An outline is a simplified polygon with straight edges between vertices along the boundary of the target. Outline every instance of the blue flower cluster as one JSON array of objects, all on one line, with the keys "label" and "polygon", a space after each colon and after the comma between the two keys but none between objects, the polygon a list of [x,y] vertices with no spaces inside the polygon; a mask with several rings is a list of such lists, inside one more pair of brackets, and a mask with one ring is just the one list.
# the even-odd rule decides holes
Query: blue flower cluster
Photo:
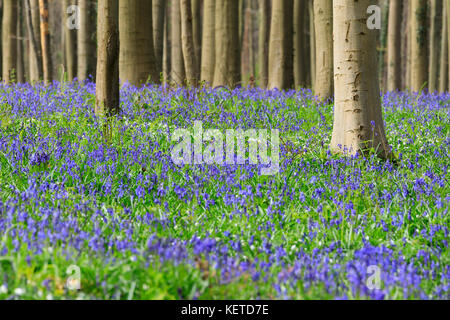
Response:
[{"label": "blue flower cluster", "polygon": [[[124,86],[121,91],[121,113],[105,132],[105,124],[94,115],[95,85],[91,83],[55,84],[46,87],[23,84],[8,86],[0,83],[0,116],[10,120],[2,123],[0,135],[0,283],[7,298],[20,283],[21,262],[27,267],[27,286],[58,294],[58,280],[47,275],[38,282],[33,280],[51,260],[61,268],[84,261],[97,262],[99,275],[102,265],[122,266],[129,264],[137,269],[153,268],[162,274],[165,265],[178,266],[193,274],[201,273],[211,287],[224,288],[238,282],[251,289],[246,297],[287,299],[311,297],[338,299],[366,298],[375,299],[450,299],[449,230],[449,115],[450,95],[422,94],[395,92],[383,94],[383,108],[388,139],[399,160],[395,163],[381,161],[374,156],[345,158],[328,152],[332,121],[332,105],[319,102],[308,89],[286,91],[251,89],[170,88],[147,85],[141,88]],[[222,129],[277,128],[282,138],[280,172],[273,176],[262,176],[258,165],[208,165],[176,166],[170,156],[170,135],[176,128],[191,128],[194,120],[202,120],[205,126]],[[106,291],[121,290],[96,276],[98,291],[91,291],[92,296],[106,297]],[[189,298],[209,297],[206,288],[198,286]],[[380,285],[376,288],[368,284],[375,276]],[[371,271],[375,265],[380,275]]]}]

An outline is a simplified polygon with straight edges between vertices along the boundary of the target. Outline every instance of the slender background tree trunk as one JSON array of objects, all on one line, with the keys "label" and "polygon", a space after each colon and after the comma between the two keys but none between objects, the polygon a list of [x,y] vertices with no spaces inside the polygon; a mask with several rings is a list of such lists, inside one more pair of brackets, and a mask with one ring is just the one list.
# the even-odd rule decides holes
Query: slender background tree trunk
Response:
[{"label": "slender background tree trunk", "polygon": [[70,15],[74,14],[71,10],[69,15],[68,10],[70,6],[75,5],[76,2],[73,0],[64,0],[63,5],[64,19],[63,23],[63,27],[65,38],[65,70],[67,74],[67,78],[70,82],[74,79],[77,73],[77,52],[76,45],[77,41],[76,36],[77,34],[76,29],[69,25],[69,22]]},{"label": "slender background tree trunk", "polygon": [[181,0],[181,18],[182,32],[181,30],[182,38],[182,49],[187,80],[187,84],[190,85],[196,86],[198,81],[199,77],[197,73],[197,63],[195,55],[193,35],[192,16],[191,8],[192,8],[190,0]]},{"label": "slender background tree trunk", "polygon": [[316,62],[316,34],[315,25],[314,20],[315,22],[314,5],[314,0],[309,0],[308,3],[309,19],[310,41],[310,55],[311,77],[311,86],[313,90],[315,90],[316,76],[317,71]]},{"label": "slender background tree trunk", "polygon": [[214,79],[215,53],[215,0],[204,0],[203,24],[202,43],[201,66],[201,80],[207,84],[212,85]]},{"label": "slender background tree trunk", "polygon": [[166,0],[153,0],[153,38],[155,54],[156,61],[158,74],[162,72],[163,67],[163,63],[162,61],[163,57],[164,35],[165,18],[166,6]]},{"label": "slender background tree trunk", "polygon": [[3,5],[2,30],[2,77],[4,82],[9,83],[17,80],[16,74],[17,70],[17,0],[4,0]]},{"label": "slender background tree trunk", "polygon": [[92,55],[91,48],[91,42],[90,38],[91,34],[90,21],[90,9],[89,0],[78,0],[78,3],[80,11],[79,24],[80,22],[80,28],[77,35],[77,52],[78,56],[77,67],[77,74],[78,80],[83,81],[87,79],[89,75],[89,69],[90,56]]},{"label": "slender background tree trunk", "polygon": [[30,82],[33,83],[38,82],[43,77],[42,70],[42,59],[40,37],[40,25],[39,8],[39,4],[38,0],[25,0],[26,6],[25,10],[26,12],[27,32],[30,40],[29,61],[29,66]]},{"label": "slender background tree trunk", "polygon": [[239,26],[239,1],[235,0],[216,0],[215,17],[215,66],[213,87],[222,86],[234,87],[240,83],[240,63]]},{"label": "slender background tree trunk", "polygon": [[171,50],[170,33],[170,27],[169,29],[170,23],[169,24],[170,18],[170,5],[168,5],[165,9],[164,13],[166,16],[164,20],[164,36],[163,57],[163,61],[162,59],[163,67],[163,71],[164,83],[166,84],[170,83],[171,63],[171,58],[170,54]]},{"label": "slender background tree trunk", "polygon": [[287,89],[293,86],[293,10],[293,4],[292,0],[273,0],[269,49],[269,76],[268,85],[269,89]]},{"label": "slender background tree trunk", "polygon": [[448,41],[447,39],[448,45],[448,50],[447,48],[448,57],[448,61],[447,59],[448,65],[448,87],[447,87],[449,92],[450,90],[450,0],[446,0],[447,2],[446,1],[447,23],[447,33]]},{"label": "slender background tree trunk", "polygon": [[411,24],[411,89],[417,92],[423,87],[427,87],[426,83],[428,80],[427,73],[428,67],[427,44],[427,30],[426,26],[427,18],[427,0],[411,0],[412,11]]},{"label": "slender background tree trunk", "polygon": [[270,34],[270,0],[260,0],[259,3],[260,12],[259,29],[258,52],[259,56],[258,60],[259,70],[259,84],[261,88],[266,88],[268,81],[268,56],[269,46],[268,46]]},{"label": "slender background tree trunk", "polygon": [[297,88],[306,86],[306,69],[305,64],[306,60],[304,55],[305,51],[304,47],[305,43],[305,36],[304,29],[305,23],[304,23],[306,16],[305,12],[307,3],[303,0],[294,0],[294,61],[294,73],[295,87]]},{"label": "slender background tree trunk", "polygon": [[119,5],[117,0],[98,0],[98,20],[97,24],[98,44],[97,57],[98,55],[97,71],[96,94],[96,103],[95,112],[97,116],[102,116],[107,115],[111,116],[119,113],[119,21]]},{"label": "slender background tree trunk", "polygon": [[191,0],[192,26],[193,42],[195,58],[197,63],[196,68],[197,66],[196,75],[200,75],[201,58],[202,36],[202,31],[201,8],[202,0]]},{"label": "slender background tree trunk", "polygon": [[392,91],[400,89],[401,85],[401,39],[401,28],[402,6],[401,1],[390,1],[389,15],[388,30],[388,56],[387,87],[388,91]]},{"label": "slender background tree trunk", "polygon": [[49,25],[49,13],[48,0],[39,0],[40,20],[41,44],[41,48],[43,64],[43,76],[45,85],[49,85],[53,78],[52,76],[53,70],[52,61],[50,40]]},{"label": "slender background tree trunk", "polygon": [[438,77],[439,45],[439,39],[441,36],[438,27],[441,11],[442,13],[442,1],[438,0],[430,0],[431,11],[430,22],[431,26],[430,31],[430,46],[429,68],[428,73],[429,91],[434,92],[438,90]]},{"label": "slender background tree trunk", "polygon": [[314,89],[316,95],[323,100],[332,97],[333,93],[333,12],[333,0],[314,0],[314,18],[316,46],[316,73]]},{"label": "slender background tree trunk", "polygon": [[243,83],[245,86],[249,84],[253,84],[254,80],[254,73],[255,75],[253,56],[253,27],[252,23],[253,19],[252,14],[251,0],[246,0],[248,1],[244,1],[245,5],[244,12],[244,22],[243,44],[241,50],[241,71]]},{"label": "slender background tree trunk", "polygon": [[180,4],[180,0],[172,0],[171,5],[171,26],[172,30],[171,35],[171,76],[172,80],[175,84],[179,86],[183,85],[185,78],[185,71],[183,57],[181,42],[181,25]]},{"label": "slender background tree trunk", "polygon": [[447,8],[447,1],[445,0],[443,2],[442,28],[441,31],[442,36],[441,37],[440,65],[439,78],[439,92],[442,93],[446,91],[448,87],[448,75],[447,71],[449,67],[448,66],[448,51],[449,39],[447,34],[448,30],[447,23],[448,25],[448,17],[446,12]]},{"label": "slender background tree trunk", "polygon": [[17,43],[17,73],[16,71],[17,82],[21,83],[25,83],[25,73],[24,54],[25,56],[24,49],[24,42],[25,36],[23,32],[22,24],[23,18],[23,0],[17,0],[17,17],[16,15],[17,22],[17,38],[18,36]]}]

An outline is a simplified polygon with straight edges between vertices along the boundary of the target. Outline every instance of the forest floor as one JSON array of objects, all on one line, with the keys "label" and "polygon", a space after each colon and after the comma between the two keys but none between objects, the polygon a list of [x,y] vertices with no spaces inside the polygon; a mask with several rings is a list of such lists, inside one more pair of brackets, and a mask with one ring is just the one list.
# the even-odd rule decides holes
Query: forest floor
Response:
[{"label": "forest floor", "polygon": [[[170,91],[157,87],[123,88],[121,92],[121,115],[106,126],[94,116],[95,88],[93,84],[55,84],[49,87],[22,85],[0,87],[0,299],[342,299],[450,299],[449,201],[450,95],[388,93],[383,96],[383,109],[388,140],[398,160],[396,164],[379,160],[375,156],[347,158],[331,154],[328,149],[332,128],[332,104],[318,103],[309,90],[283,92],[254,89],[244,90],[179,89]],[[175,165],[170,155],[172,143],[170,137],[176,128],[191,129],[195,120],[203,121],[203,129],[279,129],[281,139],[279,173],[263,176],[260,165]]]}]

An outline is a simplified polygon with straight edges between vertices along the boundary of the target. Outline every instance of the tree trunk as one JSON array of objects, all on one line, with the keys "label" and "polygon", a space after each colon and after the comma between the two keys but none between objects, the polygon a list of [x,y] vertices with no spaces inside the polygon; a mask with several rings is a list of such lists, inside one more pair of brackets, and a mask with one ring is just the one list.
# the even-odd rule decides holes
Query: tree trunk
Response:
[{"label": "tree trunk", "polygon": [[71,6],[75,5],[76,2],[73,0],[64,0],[63,5],[63,13],[64,18],[63,27],[65,38],[65,55],[66,59],[65,64],[65,69],[67,76],[68,81],[72,81],[76,77],[77,71],[77,52],[76,45],[77,41],[76,36],[76,28],[70,24],[69,18],[75,13],[72,11]]},{"label": "tree trunk", "polygon": [[201,56],[202,36],[201,13],[201,0],[192,0],[191,3],[192,22],[193,38],[193,42],[195,58],[197,62],[197,67],[196,74],[200,75]]},{"label": "tree trunk", "polygon": [[370,149],[376,150],[377,155],[383,158],[390,157],[391,152],[387,142],[382,115],[381,102],[378,77],[378,73],[374,71],[374,66],[377,66],[376,31],[367,29],[367,8],[371,5],[371,0],[333,0],[334,56],[335,101],[333,131],[330,148],[334,152],[352,155],[359,152],[365,154]]},{"label": "tree trunk", "polygon": [[390,1],[389,13],[388,32],[388,72],[387,79],[388,77],[387,90],[392,91],[400,89],[401,85],[401,62],[400,58],[401,44],[401,27],[402,5],[400,1]]},{"label": "tree trunk", "polygon": [[387,49],[388,33],[389,11],[389,7],[388,0],[379,0],[380,5],[381,9],[381,30],[378,31],[379,37],[378,36],[379,41],[378,46],[379,58],[378,60],[379,64],[378,68],[380,85],[380,89],[383,91],[387,91]]},{"label": "tree trunk", "polygon": [[160,74],[163,70],[164,34],[165,19],[166,5],[166,0],[153,0],[152,2],[153,8],[152,13],[153,11],[153,40],[154,44],[155,56],[157,67],[158,74]]},{"label": "tree trunk", "polygon": [[238,16],[239,12],[239,1],[233,0],[216,0],[215,15],[215,66],[213,86],[225,86],[234,87],[240,83],[240,63],[239,28]]},{"label": "tree trunk", "polygon": [[254,67],[253,56],[253,36],[252,15],[251,0],[245,1],[244,20],[243,44],[241,50],[241,73],[243,81],[245,85],[252,84],[254,81],[254,72],[253,65]]},{"label": "tree trunk", "polygon": [[182,49],[186,74],[187,81],[187,85],[191,85],[196,86],[199,78],[197,71],[198,70],[194,47],[193,34],[192,15],[191,8],[192,8],[190,0],[181,0],[180,6],[182,31],[181,30],[182,38]]},{"label": "tree trunk", "polygon": [[306,86],[306,72],[304,50],[305,39],[304,28],[305,23],[304,22],[306,16],[305,12],[307,3],[303,0],[295,0],[294,3],[294,53],[294,73],[295,87],[297,88]]},{"label": "tree trunk", "polygon": [[181,42],[181,23],[180,4],[180,0],[172,0],[171,7],[171,26],[172,30],[171,35],[171,76],[172,80],[175,84],[179,86],[183,85],[185,78],[185,71],[183,57]]},{"label": "tree trunk", "polygon": [[7,83],[15,82],[17,79],[16,75],[17,69],[17,0],[4,0],[3,5],[2,32],[2,77],[4,82]]},{"label": "tree trunk", "polygon": [[119,28],[120,44],[119,67],[120,80],[136,86],[144,85],[150,79],[154,83],[160,83],[160,78],[157,69],[154,53],[152,23],[152,3],[148,0],[119,0]]},{"label": "tree trunk", "polygon": [[215,0],[204,0],[203,25],[202,42],[201,65],[201,81],[203,81],[208,85],[212,85],[214,79],[215,51],[214,49],[215,45]]},{"label": "tree trunk", "polygon": [[333,94],[333,55],[331,54],[333,51],[333,0],[314,0],[314,21],[316,37],[316,73],[314,89],[316,95],[323,100],[330,98]]},{"label": "tree trunk", "polygon": [[292,0],[273,0],[269,49],[269,76],[268,85],[269,89],[290,89],[293,85],[293,30],[293,4]]},{"label": "tree trunk", "polygon": [[[0,0],[0,16],[2,20],[2,22],[0,24],[0,37],[2,37],[2,32],[3,26],[2,28],[3,20],[3,2]],[[0,41],[0,76],[4,75],[3,74],[2,70],[2,66],[3,54],[2,55],[3,50],[2,41]]]},{"label": "tree trunk", "polygon": [[170,31],[169,27],[170,25],[169,21],[170,17],[170,6],[166,6],[164,13],[166,16],[164,20],[164,34],[163,57],[163,61],[162,59],[163,67],[163,73],[164,83],[166,84],[170,83],[171,62],[170,51],[171,53],[170,35]]},{"label": "tree trunk", "polygon": [[402,60],[404,64],[404,77],[403,79],[404,83],[403,88],[406,89],[406,88],[411,89],[411,36],[412,38],[411,31],[411,0],[405,0],[403,10],[404,22],[402,25],[402,30],[404,41],[404,49],[402,55]]},{"label": "tree trunk", "polygon": [[427,49],[427,30],[426,26],[427,18],[427,0],[411,0],[412,7],[411,28],[411,90],[418,92],[423,86],[425,89],[428,78],[427,75],[428,66]]},{"label": "tree trunk", "polygon": [[91,34],[90,21],[90,15],[89,0],[79,0],[80,17],[79,18],[80,28],[77,35],[77,50],[78,56],[77,67],[78,65],[77,76],[79,81],[83,81],[87,79],[89,75],[89,65],[90,57],[92,54],[90,50],[91,49],[90,32]]},{"label": "tree trunk", "polygon": [[448,61],[447,59],[448,65],[448,91],[450,91],[450,0],[446,0],[446,7],[447,15],[446,13],[447,19],[447,27],[448,47],[447,51],[448,55]]},{"label": "tree trunk", "polygon": [[306,4],[304,0],[294,0],[294,79],[296,88],[305,87],[306,83],[305,60],[304,53],[305,35],[303,31],[304,23],[306,17],[305,12]]},{"label": "tree trunk", "polygon": [[105,115],[112,116],[119,112],[119,25],[119,0],[98,0],[98,16],[97,25],[98,45],[97,54],[98,58],[97,69],[96,92],[96,101],[95,112],[97,116],[101,117]]},{"label": "tree trunk", "polygon": [[40,20],[41,43],[41,47],[43,66],[43,72],[44,84],[47,85],[51,83],[52,79],[52,62],[50,42],[49,23],[49,13],[48,0],[39,0]]},{"label": "tree trunk", "polygon": [[16,15],[17,22],[17,34],[18,38],[17,42],[17,70],[16,75],[18,83],[25,83],[25,78],[24,55],[24,41],[25,37],[23,33],[22,23],[23,19],[22,18],[23,8],[22,3],[23,5],[23,0],[17,0],[17,17]]},{"label": "tree trunk", "polygon": [[40,81],[43,75],[42,72],[42,59],[40,37],[40,28],[39,5],[38,0],[25,0],[26,7],[25,10],[28,36],[30,40],[29,62],[29,66],[30,82],[33,83]]},{"label": "tree trunk", "polygon": [[270,0],[260,0],[259,5],[260,10],[259,31],[259,38],[258,45],[259,57],[258,61],[259,69],[259,84],[261,88],[266,88],[268,81],[268,56],[269,46],[268,46],[270,34],[270,16],[271,18],[270,9]]},{"label": "tree trunk", "polygon": [[315,21],[314,8],[314,0],[309,0],[308,3],[309,19],[310,41],[310,51],[311,83],[311,87],[312,87],[314,91],[314,88],[316,80],[316,69],[317,71],[316,64],[316,33],[314,21]]},{"label": "tree trunk", "polygon": [[440,35],[439,31],[438,26],[440,15],[442,11],[442,2],[438,0],[430,0],[431,10],[430,23],[431,21],[430,40],[430,50],[429,69],[428,73],[429,91],[434,92],[438,90],[438,69],[439,53],[438,49],[439,39],[442,35]]},{"label": "tree trunk", "polygon": [[442,31],[440,59],[439,83],[439,92],[442,93],[446,91],[448,87],[448,80],[449,82],[447,70],[448,66],[448,41],[449,39],[447,34],[448,30],[447,23],[448,25],[448,17],[446,12],[447,6],[447,2],[448,1],[444,0],[443,4],[442,27],[441,31]]}]

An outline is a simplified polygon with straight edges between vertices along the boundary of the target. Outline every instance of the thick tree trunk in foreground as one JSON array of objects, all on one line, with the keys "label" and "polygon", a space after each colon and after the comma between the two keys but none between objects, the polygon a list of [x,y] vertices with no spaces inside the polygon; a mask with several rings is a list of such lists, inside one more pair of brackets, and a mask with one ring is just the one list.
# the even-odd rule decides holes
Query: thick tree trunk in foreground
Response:
[{"label": "thick tree trunk in foreground", "polygon": [[39,4],[38,0],[25,0],[25,17],[27,25],[27,33],[30,40],[29,61],[29,66],[30,82],[33,83],[40,81],[43,76],[42,71],[42,59],[40,37],[40,23],[39,8]]},{"label": "thick tree trunk in foreground", "polygon": [[48,0],[39,0],[40,22],[41,42],[41,46],[43,69],[43,74],[44,84],[47,85],[52,82],[52,62],[50,41],[49,24],[49,13]]},{"label": "thick tree trunk in foreground", "polygon": [[204,0],[203,25],[202,42],[201,65],[201,81],[203,81],[208,85],[212,85],[214,77],[215,53],[214,46],[215,48],[215,0]]},{"label": "thick tree trunk in foreground", "polygon": [[449,82],[447,70],[448,66],[448,52],[449,48],[448,46],[449,42],[448,41],[449,39],[447,34],[448,30],[447,23],[448,25],[448,17],[446,12],[447,8],[447,2],[448,1],[444,0],[443,5],[442,25],[441,34],[442,34],[441,39],[440,65],[439,76],[439,92],[442,93],[446,91],[448,87],[448,80]]},{"label": "thick tree trunk in foreground", "polygon": [[178,86],[184,85],[185,77],[185,71],[183,57],[181,42],[181,25],[180,4],[180,0],[172,0],[171,5],[171,64],[171,80]]},{"label": "thick tree trunk in foreground", "polygon": [[153,15],[153,40],[158,74],[160,74],[163,70],[164,33],[166,5],[166,0],[153,0],[152,3],[153,7],[152,11]]},{"label": "thick tree trunk in foreground", "polygon": [[95,112],[97,116],[101,117],[106,115],[111,116],[119,113],[119,42],[119,15],[118,0],[98,0],[98,16],[97,25],[98,45],[97,54],[98,58],[97,69],[96,94],[96,101]]},{"label": "thick tree trunk in foreground", "polygon": [[137,86],[145,84],[149,80],[154,83],[160,83],[160,78],[157,69],[154,53],[152,23],[152,3],[148,0],[120,0],[119,3],[120,52],[119,65],[120,80]]},{"label": "thick tree trunk in foreground", "polygon": [[333,48],[333,0],[314,0],[314,18],[316,46],[316,73],[314,89],[316,95],[323,100],[332,97],[333,93],[333,54],[332,56]]},{"label": "thick tree trunk in foreground", "polygon": [[412,9],[411,10],[412,15],[411,18],[411,90],[418,92],[423,87],[425,88],[428,80],[427,73],[428,67],[427,44],[427,30],[426,26],[427,18],[427,0],[411,0]]},{"label": "thick tree trunk in foreground", "polygon": [[215,17],[215,66],[213,87],[222,86],[235,87],[240,81],[240,56],[238,12],[239,14],[239,1],[235,0],[216,0]]},{"label": "thick tree trunk in foreground", "polygon": [[378,75],[373,66],[377,66],[376,31],[367,29],[367,9],[372,0],[334,0],[333,11],[334,25],[334,64],[335,102],[333,131],[330,148],[335,152],[347,154],[354,154],[358,152],[365,154],[369,148],[375,148],[379,157],[388,158],[391,153],[386,138],[382,114]]},{"label": "thick tree trunk in foreground", "polygon": [[400,1],[390,1],[389,13],[388,32],[388,57],[387,86],[387,90],[392,91],[397,90],[401,88],[401,61],[400,57],[401,51],[401,25],[402,9],[402,5]]},{"label": "thick tree trunk in foreground", "polygon": [[192,19],[191,4],[191,0],[181,0],[180,6],[182,31],[181,30],[182,38],[182,49],[184,61],[185,68],[186,72],[187,84],[190,85],[196,86],[199,77],[197,73],[197,64],[194,47]]},{"label": "thick tree trunk in foreground", "polygon": [[77,53],[78,57],[77,66],[77,74],[78,80],[83,81],[87,79],[89,75],[89,64],[90,58],[92,54],[91,50],[91,43],[90,39],[91,35],[90,20],[90,15],[89,0],[79,0],[80,16],[79,18],[80,28],[77,35]]},{"label": "thick tree trunk in foreground", "polygon": [[438,69],[439,53],[438,49],[439,39],[442,35],[440,35],[439,31],[438,26],[440,15],[442,11],[442,2],[439,0],[430,0],[431,8],[431,12],[430,21],[431,25],[430,34],[430,49],[429,68],[428,73],[429,91],[434,92],[438,90]]},{"label": "thick tree trunk in foreground", "polygon": [[270,0],[260,0],[259,5],[260,14],[259,33],[258,48],[259,56],[258,60],[259,70],[259,86],[266,89],[268,81],[268,58],[269,46],[268,46],[270,34]]},{"label": "thick tree trunk in foreground", "polygon": [[2,78],[5,83],[9,83],[17,80],[16,74],[17,70],[17,11],[18,9],[17,4],[17,0],[4,0],[3,5],[2,30]]},{"label": "thick tree trunk in foreground", "polygon": [[272,89],[276,88],[281,89],[287,89],[292,87],[293,83],[293,28],[293,4],[292,0],[273,0],[271,23],[270,39],[269,46],[269,73],[268,88]]}]

